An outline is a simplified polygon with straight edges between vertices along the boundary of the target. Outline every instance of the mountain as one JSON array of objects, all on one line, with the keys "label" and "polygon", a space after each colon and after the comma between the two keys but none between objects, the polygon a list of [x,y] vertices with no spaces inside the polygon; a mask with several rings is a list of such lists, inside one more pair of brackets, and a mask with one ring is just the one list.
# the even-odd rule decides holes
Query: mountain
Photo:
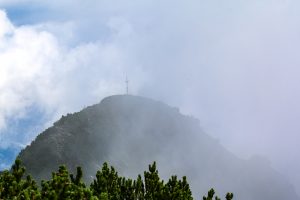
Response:
[{"label": "mountain", "polygon": [[248,200],[280,200],[284,199],[293,200],[299,200],[292,186],[262,158],[255,158],[248,160],[241,160],[228,151],[217,141],[202,131],[198,119],[180,114],[179,110],[163,103],[146,98],[128,95],[117,95],[105,98],[98,104],[86,108],[79,112],[62,117],[49,128],[39,135],[31,144],[21,151],[18,157],[22,160],[28,171],[37,180],[50,178],[52,171],[56,171],[59,165],[64,164],[73,172],[77,166],[82,166],[85,173],[85,181],[90,182],[103,162],[107,161],[116,168],[122,175],[135,177],[145,169],[152,161],[157,161],[159,171],[164,179],[175,173],[180,176],[187,175],[195,197],[201,198],[212,186],[221,197],[227,192],[234,192],[235,199]]}]

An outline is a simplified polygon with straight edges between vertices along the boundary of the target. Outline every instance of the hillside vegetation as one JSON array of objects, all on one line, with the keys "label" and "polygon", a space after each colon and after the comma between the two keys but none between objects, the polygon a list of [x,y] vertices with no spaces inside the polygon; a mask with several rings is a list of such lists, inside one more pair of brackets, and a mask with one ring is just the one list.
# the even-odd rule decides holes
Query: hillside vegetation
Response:
[{"label": "hillside vegetation", "polygon": [[[65,166],[60,166],[57,172],[53,172],[50,180],[45,181],[43,180],[40,188],[29,174],[24,179],[25,167],[21,166],[21,160],[16,160],[10,171],[4,171],[0,176],[0,199],[33,200],[84,200],[82,199],[91,200],[193,200],[192,194],[189,185],[185,176],[181,179],[178,179],[177,176],[173,176],[165,183],[160,179],[155,162],[151,165],[149,165],[149,170],[144,172],[144,178],[140,175],[134,180],[119,176],[114,167],[109,167],[107,163],[104,163],[102,169],[98,170],[95,178],[88,188],[82,180],[83,170],[78,166],[76,175],[70,174]],[[208,195],[203,197],[203,200],[212,200],[214,196],[214,191],[212,188],[208,193]],[[233,197],[233,193],[227,193],[226,200],[231,200]],[[220,200],[216,195],[215,200]]]}]

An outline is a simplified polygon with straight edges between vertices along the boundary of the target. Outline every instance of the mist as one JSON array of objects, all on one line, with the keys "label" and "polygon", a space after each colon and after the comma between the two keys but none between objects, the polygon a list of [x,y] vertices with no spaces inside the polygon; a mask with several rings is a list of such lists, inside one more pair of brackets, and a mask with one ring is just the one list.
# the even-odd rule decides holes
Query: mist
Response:
[{"label": "mist", "polygon": [[84,180],[88,184],[95,179],[96,171],[100,169],[103,162],[109,162],[123,176],[132,178],[144,172],[148,164],[156,160],[161,177],[166,181],[173,175],[181,176],[187,176],[195,199],[200,199],[213,186],[218,192],[219,196],[223,196],[229,191],[234,191],[235,198],[248,200],[257,199],[261,200],[290,199],[299,199],[294,189],[287,179],[273,169],[265,158],[258,156],[246,160],[238,158],[226,149],[215,139],[203,132],[199,126],[199,121],[193,117],[181,115],[177,108],[170,107],[163,103],[142,97],[129,95],[115,95],[103,99],[100,104],[90,106],[78,112],[64,116],[41,134],[28,146],[17,155],[26,168],[28,173],[32,175],[35,180],[46,180],[50,178],[50,172],[57,170],[57,166],[64,164],[75,174],[76,166],[82,166],[84,173]]},{"label": "mist", "polygon": [[[242,2],[237,0],[228,2],[216,1],[191,1],[187,2],[175,1],[154,2],[146,1],[77,2],[64,0],[59,3],[15,0],[17,1],[0,1],[6,16],[1,18],[0,61],[0,89],[0,144],[3,149],[15,144],[19,147],[25,146],[40,132],[63,114],[76,111],[85,106],[97,102],[105,96],[125,92],[125,76],[128,75],[130,93],[156,99],[179,108],[181,112],[198,118],[204,131],[215,138],[228,149],[240,158],[247,159],[255,155],[260,155],[268,158],[272,166],[287,177],[293,184],[300,196],[299,151],[299,123],[300,109],[298,105],[300,94],[298,89],[299,81],[299,38],[300,6],[297,0],[270,0]],[[23,133],[17,133],[20,129],[10,127],[20,121],[30,119],[33,113],[38,113],[39,118],[38,122],[25,123]],[[15,62],[16,56],[20,62]]]}]

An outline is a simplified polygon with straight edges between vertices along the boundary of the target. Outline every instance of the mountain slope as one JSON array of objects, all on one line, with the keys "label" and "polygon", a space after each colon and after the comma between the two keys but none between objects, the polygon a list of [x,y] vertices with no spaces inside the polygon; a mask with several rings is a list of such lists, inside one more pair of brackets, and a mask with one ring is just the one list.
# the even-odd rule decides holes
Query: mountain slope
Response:
[{"label": "mountain slope", "polygon": [[155,160],[158,164],[158,168],[163,177],[168,177],[172,174],[187,175],[195,196],[202,194],[212,187],[221,194],[230,191],[235,192],[235,199],[250,200],[278,200],[285,199],[294,200],[298,199],[291,185],[287,183],[283,177],[266,164],[255,159],[247,161],[239,159],[229,152],[216,141],[202,131],[197,120],[179,113],[178,109],[170,107],[162,103],[145,98],[127,95],[119,95],[105,98],[101,103],[88,107],[77,113],[64,116],[41,134],[19,154],[19,158],[23,161],[29,173],[33,175],[37,180],[48,178],[51,172],[57,169],[58,165],[65,164],[73,171],[77,165],[82,166],[86,175],[84,180],[89,181],[105,160],[116,167],[118,171],[125,175],[134,177]]}]

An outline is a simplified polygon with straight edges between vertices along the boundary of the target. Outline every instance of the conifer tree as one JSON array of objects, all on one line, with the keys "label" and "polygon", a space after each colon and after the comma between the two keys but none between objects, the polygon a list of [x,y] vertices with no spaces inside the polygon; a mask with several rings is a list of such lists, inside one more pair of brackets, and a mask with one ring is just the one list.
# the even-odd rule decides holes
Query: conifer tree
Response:
[{"label": "conifer tree", "polygon": [[[206,195],[205,197],[204,195],[203,200],[213,200],[214,195],[215,193],[214,189],[213,189],[209,190],[209,191],[206,198]],[[226,196],[226,200],[232,200],[233,198],[233,193],[227,193]],[[222,200],[217,196],[216,195],[215,200]]]},{"label": "conifer tree", "polygon": [[155,162],[151,165],[149,165],[149,171],[145,171],[144,173],[145,183],[145,200],[152,200],[163,199],[163,188],[164,184],[163,181],[161,181],[158,174],[158,170],[156,168],[156,162]]},{"label": "conifer tree", "polygon": [[31,176],[27,176],[26,179],[22,179],[25,173],[25,167],[21,165],[21,161],[17,158],[11,169],[11,171],[5,170],[7,171],[2,172],[0,176],[0,199],[18,199],[22,200],[33,199],[40,199],[40,194],[38,190],[37,186],[34,180],[32,180]]},{"label": "conifer tree", "polygon": [[116,200],[120,199],[120,190],[119,179],[118,174],[113,167],[109,167],[107,163],[104,163],[101,171],[97,171],[96,178],[93,182],[90,187],[93,193],[101,199],[105,193],[108,199],[111,200]]},{"label": "conifer tree", "polygon": [[137,200],[144,200],[145,198],[144,199],[145,192],[145,188],[144,183],[141,177],[141,175],[138,175],[137,180],[134,180],[134,184],[133,182],[134,188],[134,199]]},{"label": "conifer tree", "polygon": [[[139,174],[136,180],[128,179],[124,177],[119,177],[118,174],[113,167],[109,167],[107,163],[104,163],[102,169],[97,172],[96,178],[89,188],[82,182],[83,172],[81,168],[77,167],[76,175],[70,174],[65,166],[60,166],[57,172],[53,172],[50,180],[46,181],[42,181],[40,190],[36,183],[29,175],[24,179],[25,169],[21,164],[20,160],[16,160],[10,171],[6,170],[0,174],[0,200],[4,199],[15,200],[71,200],[75,199],[82,200],[193,200],[192,194],[188,183],[186,177],[183,177],[181,181],[177,176],[172,176],[166,184],[160,179],[155,161],[152,165],[149,165],[149,170],[144,172],[144,181]],[[215,191],[211,189],[206,196],[203,197],[203,200],[221,200],[217,196],[214,198]],[[233,200],[233,193],[227,193],[226,200]]]},{"label": "conifer tree", "polygon": [[42,192],[41,190],[42,199],[57,200],[64,199],[68,200],[75,199],[97,199],[88,188],[86,188],[84,183],[83,183],[81,179],[82,177],[82,170],[78,166],[77,171],[76,177],[75,179],[73,175],[69,175],[69,173],[65,166],[60,166],[58,172],[53,172],[52,175],[52,179],[48,181],[42,181]]}]

